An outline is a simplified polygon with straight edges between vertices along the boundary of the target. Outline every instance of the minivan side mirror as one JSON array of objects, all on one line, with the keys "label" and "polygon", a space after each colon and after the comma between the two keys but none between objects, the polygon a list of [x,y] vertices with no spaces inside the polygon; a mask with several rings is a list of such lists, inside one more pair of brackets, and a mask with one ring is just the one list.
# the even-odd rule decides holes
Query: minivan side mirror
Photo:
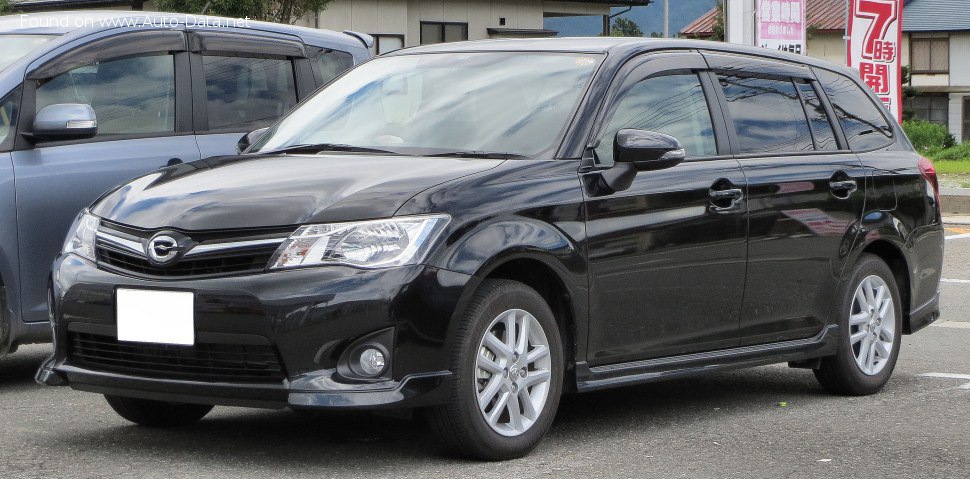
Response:
[{"label": "minivan side mirror", "polygon": [[661,133],[643,130],[631,129],[622,129],[617,132],[614,141],[614,161],[618,163],[632,163],[638,171],[650,171],[670,168],[682,162],[686,158],[686,153],[680,142],[672,136]]},{"label": "minivan side mirror", "polygon": [[266,127],[255,130],[243,135],[237,143],[237,153],[241,154],[243,152],[260,139],[266,132],[270,128]]},{"label": "minivan side mirror", "polygon": [[38,111],[33,122],[32,136],[43,140],[75,140],[93,138],[98,132],[96,113],[90,105],[82,104],[53,104],[45,107]]}]

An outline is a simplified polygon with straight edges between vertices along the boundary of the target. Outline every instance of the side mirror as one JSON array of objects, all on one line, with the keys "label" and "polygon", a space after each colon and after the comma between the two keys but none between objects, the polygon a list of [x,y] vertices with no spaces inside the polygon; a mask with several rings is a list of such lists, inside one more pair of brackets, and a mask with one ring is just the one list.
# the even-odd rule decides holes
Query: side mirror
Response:
[{"label": "side mirror", "polygon": [[614,142],[614,161],[618,163],[632,163],[638,171],[650,171],[670,168],[682,162],[686,158],[686,153],[679,141],[672,136],[656,132],[632,129],[622,129],[617,132]]},{"label": "side mirror", "polygon": [[95,136],[98,130],[95,112],[91,106],[84,104],[53,104],[45,107],[38,111],[34,119],[32,136],[46,140],[74,140],[91,138]]},{"label": "side mirror", "polygon": [[257,142],[266,132],[270,128],[266,127],[268,128],[263,128],[252,131],[242,136],[241,138],[237,143],[237,153],[241,154],[253,144]]}]

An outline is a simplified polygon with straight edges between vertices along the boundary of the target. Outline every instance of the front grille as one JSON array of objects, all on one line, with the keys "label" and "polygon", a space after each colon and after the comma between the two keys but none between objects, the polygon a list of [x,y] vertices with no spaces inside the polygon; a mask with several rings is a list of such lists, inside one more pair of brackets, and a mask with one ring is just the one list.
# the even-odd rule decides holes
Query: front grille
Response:
[{"label": "front grille", "polygon": [[143,276],[164,277],[185,277],[212,276],[232,274],[243,274],[261,271],[266,268],[277,247],[252,249],[246,251],[194,258],[181,258],[170,266],[157,266],[149,262],[145,257],[133,254],[109,247],[103,243],[97,242],[97,259],[99,264]]},{"label": "front grille", "polygon": [[183,346],[143,343],[124,343],[110,336],[70,331],[68,358],[73,365],[98,370],[144,377],[212,382],[257,383],[280,383],[286,377],[282,367],[272,347],[268,345],[255,345],[202,343],[191,346]]}]

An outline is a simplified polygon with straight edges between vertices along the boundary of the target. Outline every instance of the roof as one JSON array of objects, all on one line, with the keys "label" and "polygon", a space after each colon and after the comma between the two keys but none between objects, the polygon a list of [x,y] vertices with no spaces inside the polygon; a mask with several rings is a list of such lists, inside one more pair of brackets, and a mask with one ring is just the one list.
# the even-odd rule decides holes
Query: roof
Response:
[{"label": "roof", "polygon": [[968,9],[967,0],[908,0],[904,6],[902,28],[903,32],[927,32],[960,31],[970,30],[970,9]]},{"label": "roof", "polygon": [[345,33],[340,33],[328,30],[249,20],[245,25],[239,25],[239,20],[221,17],[159,12],[133,11],[81,10],[18,14],[0,16],[0,33],[41,34],[52,34],[61,35],[80,30],[96,31],[117,28],[141,28],[176,23],[190,25],[230,25],[245,29],[294,35],[305,40],[324,41],[342,45],[362,46],[361,40]]},{"label": "roof", "polygon": [[[846,0],[807,0],[806,9],[806,17],[808,26],[816,31],[827,32],[843,32],[846,27]],[[712,35],[717,12],[715,7],[689,24],[681,30],[681,35],[689,37],[707,37]],[[965,1],[967,0],[951,0],[955,2]]]}]

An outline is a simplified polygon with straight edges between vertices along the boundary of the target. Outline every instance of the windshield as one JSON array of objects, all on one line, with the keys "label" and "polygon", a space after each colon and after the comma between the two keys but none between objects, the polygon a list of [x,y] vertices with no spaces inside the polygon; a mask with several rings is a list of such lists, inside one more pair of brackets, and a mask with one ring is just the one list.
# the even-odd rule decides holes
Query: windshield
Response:
[{"label": "windshield", "polygon": [[32,50],[48,42],[57,36],[51,35],[0,35],[0,43],[3,47],[0,51],[0,70],[4,69],[5,67],[28,54]]},{"label": "windshield", "polygon": [[598,55],[585,54],[482,52],[408,55],[379,58],[363,64],[329,85],[283,119],[258,141],[251,151],[275,151],[302,145],[334,144],[349,147],[371,148],[416,155],[445,154],[449,152],[483,152],[531,156],[554,148],[601,59]]}]

